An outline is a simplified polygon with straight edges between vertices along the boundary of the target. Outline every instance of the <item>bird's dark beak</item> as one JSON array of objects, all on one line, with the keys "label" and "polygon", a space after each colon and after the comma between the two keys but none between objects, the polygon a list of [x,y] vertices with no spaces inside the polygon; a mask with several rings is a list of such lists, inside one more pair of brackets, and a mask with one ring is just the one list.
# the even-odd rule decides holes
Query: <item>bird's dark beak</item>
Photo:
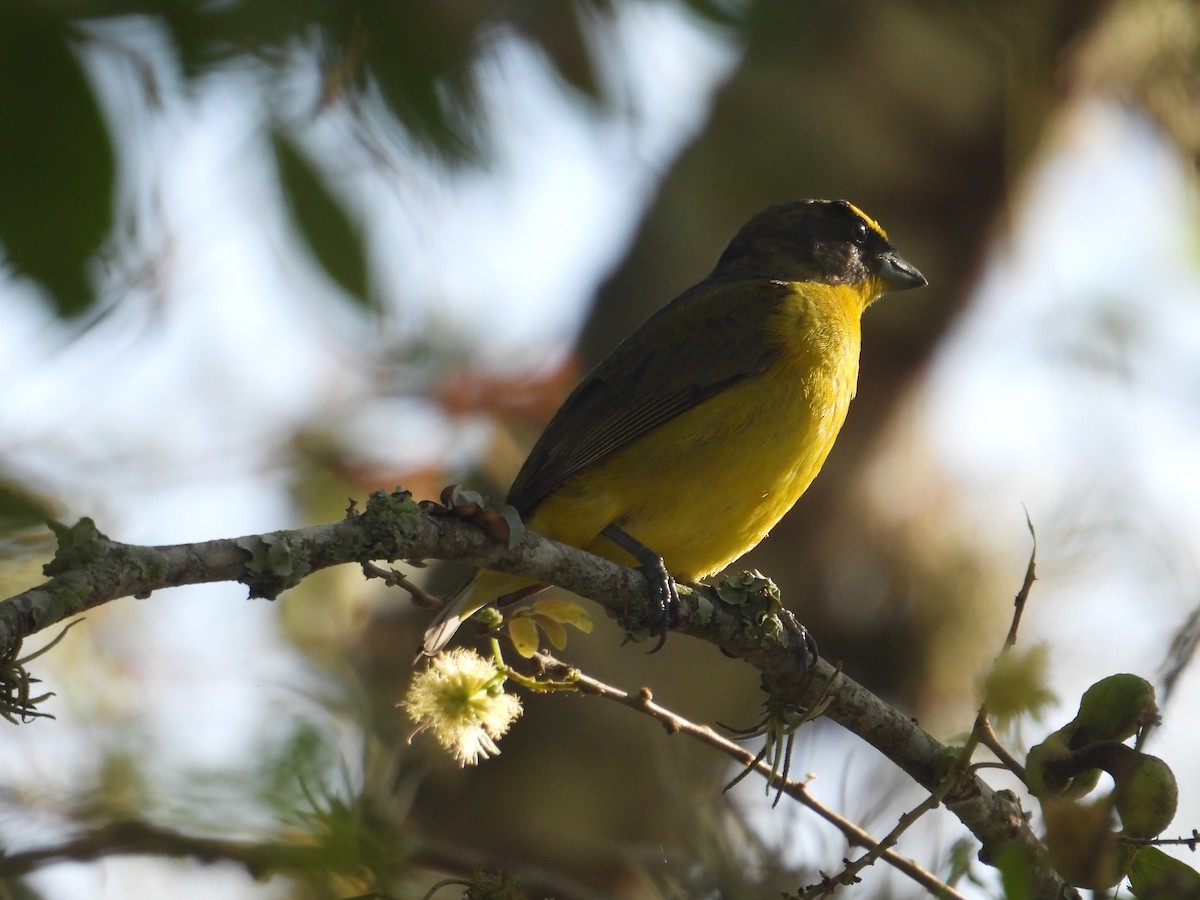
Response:
[{"label": "bird's dark beak", "polygon": [[878,264],[877,276],[883,280],[890,290],[897,291],[920,287],[928,284],[927,280],[918,269],[894,251],[890,250],[877,256]]}]

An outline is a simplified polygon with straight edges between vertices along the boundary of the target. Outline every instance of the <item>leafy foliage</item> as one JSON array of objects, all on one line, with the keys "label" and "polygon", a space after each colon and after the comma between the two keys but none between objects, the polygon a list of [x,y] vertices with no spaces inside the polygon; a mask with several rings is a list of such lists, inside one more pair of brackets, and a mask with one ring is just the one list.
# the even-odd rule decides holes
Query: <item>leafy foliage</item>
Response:
[{"label": "leafy foliage", "polygon": [[76,54],[78,42],[72,23],[40,11],[44,4],[13,3],[0,6],[0,197],[0,240],[10,265],[45,288],[60,316],[75,316],[88,309],[94,299],[88,266],[112,229],[115,170],[114,150],[96,98]]},{"label": "leafy foliage", "polygon": [[[0,195],[0,244],[10,267],[43,288],[59,317],[77,317],[93,308],[98,297],[95,265],[117,226],[119,158],[96,81],[88,77],[84,62],[132,64],[140,74],[143,103],[153,112],[176,100],[166,87],[182,78],[185,91],[232,71],[257,70],[265,107],[277,116],[299,74],[311,75],[319,93],[308,103],[313,115],[336,103],[362,118],[383,118],[420,149],[450,166],[486,164],[488,153],[487,119],[482,109],[478,68],[503,40],[517,39],[536,46],[567,91],[598,108],[610,108],[600,59],[585,36],[587,27],[611,15],[610,4],[601,0],[573,4],[405,3],[241,0],[225,3],[176,0],[58,4],[13,0],[0,6]],[[352,213],[326,184],[321,165],[301,149],[303,135],[270,126],[281,186],[295,222],[317,261],[353,301],[368,300],[366,252]],[[159,72],[120,25],[136,18],[150,22],[167,41],[175,71]],[[717,15],[699,3],[701,14]]]}]

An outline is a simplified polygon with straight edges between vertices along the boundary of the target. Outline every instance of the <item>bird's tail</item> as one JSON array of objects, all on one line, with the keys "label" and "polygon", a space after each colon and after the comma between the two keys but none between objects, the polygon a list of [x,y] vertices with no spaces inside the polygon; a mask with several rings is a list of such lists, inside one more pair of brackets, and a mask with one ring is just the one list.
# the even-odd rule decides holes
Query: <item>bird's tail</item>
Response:
[{"label": "bird's tail", "polygon": [[425,632],[422,644],[422,655],[431,656],[439,652],[451,639],[463,621],[486,603],[486,598],[475,604],[474,599],[479,581],[479,577],[473,577],[466,585],[455,594],[437,614]]},{"label": "bird's tail", "polygon": [[466,619],[493,600],[514,601],[543,589],[544,585],[533,582],[526,578],[486,570],[479,572],[461,589],[455,594],[437,614],[425,632],[421,653],[426,656],[431,656],[443,649]]}]

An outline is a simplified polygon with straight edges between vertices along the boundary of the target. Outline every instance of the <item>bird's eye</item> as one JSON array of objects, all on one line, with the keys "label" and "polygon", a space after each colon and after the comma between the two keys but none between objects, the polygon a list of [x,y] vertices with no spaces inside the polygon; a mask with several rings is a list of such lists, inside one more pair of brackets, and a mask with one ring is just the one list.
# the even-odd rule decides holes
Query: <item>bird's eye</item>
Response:
[{"label": "bird's eye", "polygon": [[854,225],[852,237],[852,242],[857,245],[863,245],[868,238],[869,230],[865,223],[859,221]]}]

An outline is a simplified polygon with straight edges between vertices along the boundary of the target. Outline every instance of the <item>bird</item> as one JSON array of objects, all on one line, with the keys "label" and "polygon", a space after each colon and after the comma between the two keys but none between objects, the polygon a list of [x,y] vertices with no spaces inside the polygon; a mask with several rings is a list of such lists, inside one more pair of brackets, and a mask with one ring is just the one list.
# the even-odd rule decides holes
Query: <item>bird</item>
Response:
[{"label": "bird", "polygon": [[[804,199],[778,203],[753,216],[732,238],[709,275],[655,312],[582,379],[549,422],[516,476],[506,499],[531,531],[626,565],[640,564],[666,610],[675,598],[674,581],[696,582],[721,570],[759,543],[808,488],[829,455],[857,389],[863,311],[883,294],[927,285],[926,277],[895,250],[882,227],[849,201]],[[423,637],[422,654],[432,657],[448,643],[462,622],[488,603],[517,600],[547,586],[518,575],[480,570],[436,615]]]}]

